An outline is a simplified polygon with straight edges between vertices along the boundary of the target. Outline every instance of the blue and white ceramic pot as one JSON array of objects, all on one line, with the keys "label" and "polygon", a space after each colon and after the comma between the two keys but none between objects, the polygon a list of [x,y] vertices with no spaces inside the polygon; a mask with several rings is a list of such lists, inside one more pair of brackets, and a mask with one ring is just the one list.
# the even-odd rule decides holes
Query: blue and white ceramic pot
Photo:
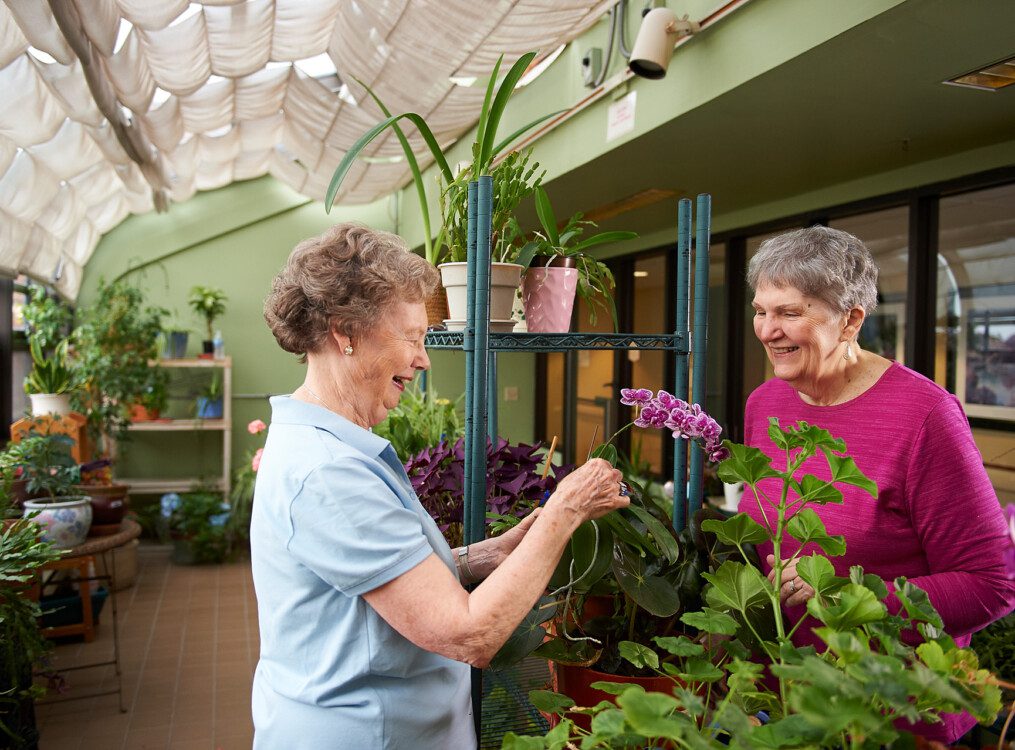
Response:
[{"label": "blue and white ceramic pot", "polygon": [[61,548],[70,548],[83,543],[87,537],[92,519],[92,509],[90,497],[85,496],[64,497],[27,499],[23,504],[25,517],[37,513],[32,520],[42,528],[42,540],[48,541]]}]

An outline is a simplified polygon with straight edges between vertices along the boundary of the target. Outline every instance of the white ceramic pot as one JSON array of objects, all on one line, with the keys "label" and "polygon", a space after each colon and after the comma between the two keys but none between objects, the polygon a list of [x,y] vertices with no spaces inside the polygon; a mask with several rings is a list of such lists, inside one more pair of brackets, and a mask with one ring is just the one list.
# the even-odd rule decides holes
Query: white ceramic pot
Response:
[{"label": "white ceramic pot", "polygon": [[84,542],[91,526],[92,510],[90,498],[86,496],[75,496],[71,497],[58,497],[52,500],[39,498],[23,501],[24,515],[28,517],[35,512],[39,512],[32,520],[42,527],[42,540],[48,541],[61,548],[71,548]]},{"label": "white ceramic pot", "polygon": [[32,415],[36,417],[52,414],[58,416],[63,416],[71,412],[70,398],[69,394],[64,393],[62,394],[29,394],[29,398],[31,402],[31,407]]},{"label": "white ceramic pot", "polygon": [[721,509],[728,511],[737,512],[739,503],[744,490],[744,482],[730,483],[724,483],[724,494],[725,502]]},{"label": "white ceramic pot", "polygon": [[[494,320],[510,320],[516,291],[520,285],[522,265],[508,263],[491,263],[490,318]],[[447,293],[450,320],[467,320],[467,263],[463,262],[441,264],[438,268],[441,272],[442,283]]]}]

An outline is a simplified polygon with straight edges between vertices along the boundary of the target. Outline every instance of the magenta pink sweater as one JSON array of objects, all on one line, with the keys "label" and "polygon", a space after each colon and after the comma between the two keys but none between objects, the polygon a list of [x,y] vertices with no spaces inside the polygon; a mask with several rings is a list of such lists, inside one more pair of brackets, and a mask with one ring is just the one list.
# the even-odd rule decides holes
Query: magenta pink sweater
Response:
[{"label": "magenta pink sweater", "polygon": [[[927,378],[895,362],[872,388],[845,404],[823,407],[806,404],[789,384],[775,378],[752,392],[745,409],[745,442],[770,455],[777,470],[786,468],[785,455],[768,439],[768,417],[777,416],[784,427],[803,421],[822,427],[846,443],[847,451],[862,472],[879,486],[877,501],[855,486],[838,485],[845,498],[842,505],[810,506],[821,516],[829,534],[845,536],[847,548],[845,556],[829,558],[838,576],[848,576],[850,566],[860,564],[866,572],[881,575],[893,593],[892,579],[902,575],[925,590],[944,621],[945,628],[961,647],[969,644],[969,635],[1015,608],[1015,583],[1007,579],[1003,555],[1007,541],[1005,521],[965,416],[956,398]],[[952,743],[976,723],[970,715],[946,715],[942,724],[918,726],[917,731],[930,738]],[[820,453],[806,462],[801,470],[826,480],[830,477],[824,456]],[[739,507],[760,522],[762,511],[748,487]],[[802,625],[794,639],[799,644],[823,645],[810,629]],[[782,482],[770,479],[759,484],[763,492],[777,501]],[[786,607],[790,623],[805,615],[805,607]],[[781,554],[785,559],[799,548],[794,539],[788,539]],[[901,608],[892,592],[886,603],[893,613]],[[766,515],[774,524],[776,512],[762,501]],[[770,544],[758,548],[763,560],[772,551]],[[813,542],[804,549],[805,554],[822,551]]]}]

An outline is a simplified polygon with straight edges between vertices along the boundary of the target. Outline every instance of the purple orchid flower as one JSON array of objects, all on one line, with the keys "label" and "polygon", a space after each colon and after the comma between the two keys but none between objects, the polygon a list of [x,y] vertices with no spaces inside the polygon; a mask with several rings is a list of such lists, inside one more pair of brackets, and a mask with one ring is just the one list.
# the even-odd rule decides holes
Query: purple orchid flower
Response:
[{"label": "purple orchid flower", "polygon": [[645,389],[626,389],[621,389],[621,403],[628,406],[639,405],[647,405],[651,400],[653,395],[651,390]]}]

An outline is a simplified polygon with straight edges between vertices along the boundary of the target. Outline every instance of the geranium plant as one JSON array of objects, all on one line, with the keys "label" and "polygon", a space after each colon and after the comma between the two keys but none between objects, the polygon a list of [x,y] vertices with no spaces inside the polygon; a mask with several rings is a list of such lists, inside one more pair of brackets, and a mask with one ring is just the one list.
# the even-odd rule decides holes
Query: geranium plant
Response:
[{"label": "geranium plant", "polygon": [[[249,539],[250,518],[257,471],[258,471],[264,447],[259,447],[248,452],[242,465],[235,471],[230,497],[230,512],[229,525],[233,544],[245,544]],[[247,432],[252,435],[260,435],[268,429],[266,423],[260,419],[255,419],[247,424]]]},{"label": "geranium plant", "polygon": [[[596,687],[615,694],[617,701],[579,710],[567,696],[544,692],[532,695],[537,707],[561,715],[560,724],[543,738],[505,737],[504,748],[561,747],[569,741],[584,748],[638,746],[773,748],[874,748],[902,746],[897,720],[934,721],[941,712],[968,711],[982,721],[992,721],[1001,706],[997,680],[979,666],[974,651],[957,648],[925,593],[902,577],[894,580],[895,594],[904,609],[891,615],[883,601],[889,593],[884,581],[854,565],[848,578],[836,576],[828,557],[845,553],[844,538],[830,535],[811,506],[843,502],[837,484],[854,484],[876,497],[877,489],[846,454],[845,442],[806,422],[784,429],[773,417],[769,435],[785,451],[786,467],[777,470],[770,458],[757,448],[725,443],[731,455],[718,468],[723,481],[743,481],[776,512],[776,523],[769,529],[742,513],[724,521],[705,521],[702,526],[736,549],[771,540],[776,563],[771,583],[750,561],[727,561],[706,577],[705,608],[683,614],[681,621],[704,635],[699,641],[683,637],[654,637],[650,645],[630,640],[620,644],[621,655],[632,664],[673,680],[671,690],[651,693],[628,685],[597,683]],[[815,591],[805,610],[819,622],[815,630],[824,648],[796,647],[790,638],[803,621],[786,622],[779,596],[783,569],[794,561],[799,577]],[[806,460],[820,452],[828,463],[831,480],[797,474]],[[825,554],[793,555],[781,562],[782,545],[790,535],[803,546],[814,542]],[[770,610],[777,632],[770,638],[752,625],[752,612]],[[778,497],[768,496],[758,483],[770,477],[782,484]],[[573,711],[592,715],[591,729],[581,729],[568,714]],[[922,637],[922,644],[910,645],[914,630]],[[762,678],[766,668],[774,675],[774,685]]]}]

